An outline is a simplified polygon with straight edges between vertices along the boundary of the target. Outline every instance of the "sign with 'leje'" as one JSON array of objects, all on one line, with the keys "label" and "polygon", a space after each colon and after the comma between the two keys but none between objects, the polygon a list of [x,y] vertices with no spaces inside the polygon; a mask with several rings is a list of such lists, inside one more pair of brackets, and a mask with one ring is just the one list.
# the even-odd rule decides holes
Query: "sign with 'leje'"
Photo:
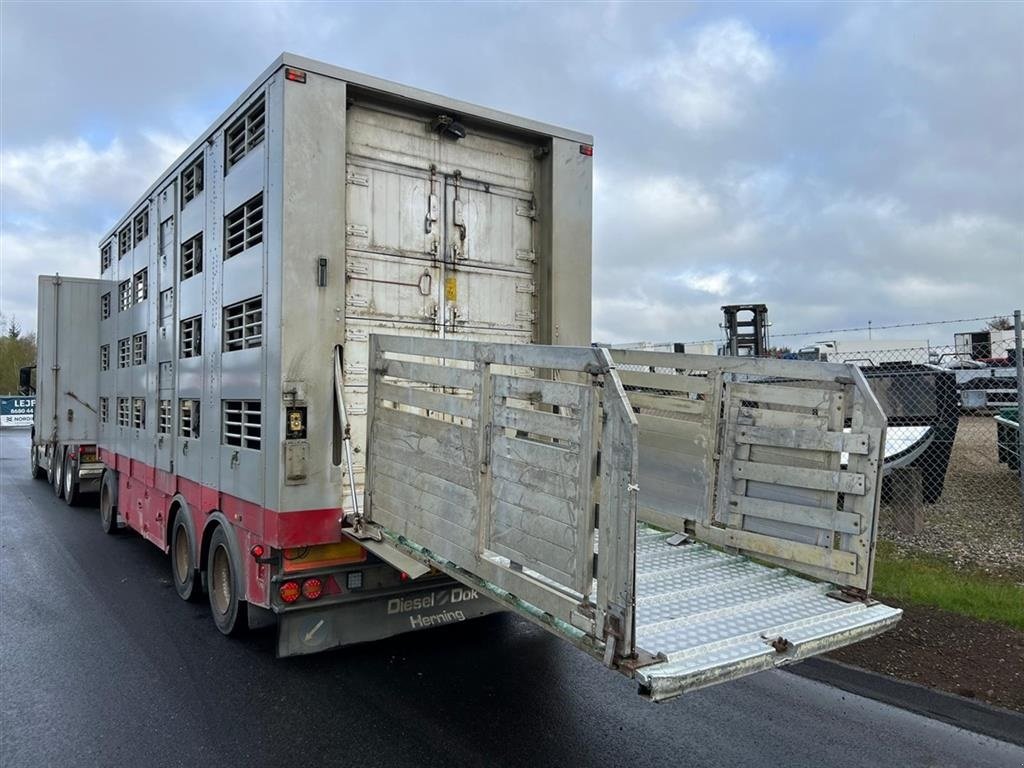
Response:
[{"label": "sign with 'leje'", "polygon": [[11,397],[0,397],[0,426],[31,426],[33,421],[35,397],[13,396]]}]

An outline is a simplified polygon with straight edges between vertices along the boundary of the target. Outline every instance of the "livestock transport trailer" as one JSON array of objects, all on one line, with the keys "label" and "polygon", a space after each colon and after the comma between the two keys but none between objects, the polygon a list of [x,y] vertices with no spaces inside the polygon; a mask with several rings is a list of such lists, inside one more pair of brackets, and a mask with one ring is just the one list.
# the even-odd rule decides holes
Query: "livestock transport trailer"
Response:
[{"label": "livestock transport trailer", "polygon": [[590,347],[592,137],[284,54],[162,176],[101,242],[100,345],[109,348],[110,367],[99,372],[102,525],[109,533],[127,525],[169,553],[175,587],[186,600],[206,590],[220,631],[276,622],[279,655],[307,653],[506,609],[517,612],[640,681],[642,692],[658,700],[877,634],[900,616],[869,598],[885,419],[858,369],[847,365],[732,359]]},{"label": "livestock transport trailer", "polygon": [[97,366],[105,364],[97,356],[99,352],[99,327],[97,321],[101,281],[96,279],[41,275],[38,279],[37,328],[36,401],[33,416],[30,468],[33,478],[46,478],[52,485],[55,494],[72,506],[82,494],[98,490],[104,467],[97,452],[98,420]]}]

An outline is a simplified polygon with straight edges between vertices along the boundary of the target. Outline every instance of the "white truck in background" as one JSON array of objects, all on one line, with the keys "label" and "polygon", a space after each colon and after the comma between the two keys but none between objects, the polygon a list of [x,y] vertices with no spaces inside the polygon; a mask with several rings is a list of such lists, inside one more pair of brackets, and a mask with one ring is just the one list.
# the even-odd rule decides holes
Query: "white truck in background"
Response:
[{"label": "white truck in background", "polygon": [[41,274],[38,279],[38,310],[36,388],[36,400],[32,428],[31,475],[38,479],[45,477],[51,484],[55,494],[71,505],[75,504],[81,493],[98,491],[104,468],[97,451],[98,425],[98,384],[97,367],[103,363],[95,358],[99,343],[98,312],[101,280]]},{"label": "white truck in background", "polygon": [[722,354],[715,342],[633,342],[634,343],[611,344],[607,346],[612,349],[658,352],[663,352],[683,354],[713,355]]},{"label": "white truck in background", "polygon": [[928,363],[929,340],[857,339],[842,340],[825,340],[800,348],[796,354],[799,360],[841,363],[851,363],[864,367],[873,367],[890,363]]}]

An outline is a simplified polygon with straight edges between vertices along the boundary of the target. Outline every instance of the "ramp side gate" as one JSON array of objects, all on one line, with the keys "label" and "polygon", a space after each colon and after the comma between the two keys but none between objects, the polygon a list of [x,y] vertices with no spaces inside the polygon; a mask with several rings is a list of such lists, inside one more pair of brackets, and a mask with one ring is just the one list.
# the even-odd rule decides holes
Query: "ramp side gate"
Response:
[{"label": "ramp side gate", "polygon": [[877,633],[898,619],[900,612],[866,599],[871,577],[885,419],[856,366],[831,364],[374,335],[369,346],[368,438],[363,509],[348,532],[383,544],[487,594],[640,682],[643,692],[655,700],[821,652]]}]

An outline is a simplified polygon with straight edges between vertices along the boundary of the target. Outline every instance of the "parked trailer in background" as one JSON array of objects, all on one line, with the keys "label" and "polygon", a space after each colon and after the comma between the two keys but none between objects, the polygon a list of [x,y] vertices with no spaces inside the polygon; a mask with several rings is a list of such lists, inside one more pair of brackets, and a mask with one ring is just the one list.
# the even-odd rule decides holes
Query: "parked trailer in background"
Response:
[{"label": "parked trailer in background", "polygon": [[43,275],[38,278],[36,397],[33,419],[30,464],[32,476],[38,478],[46,477],[57,495],[70,505],[76,503],[81,493],[97,491],[104,469],[97,452],[99,409],[97,370],[104,363],[99,357],[99,325],[97,321],[101,280]]},{"label": "parked trailer in background", "polygon": [[[848,340],[824,340],[801,348],[797,353],[798,359],[840,363],[852,363],[864,366],[876,366],[888,363],[910,363],[920,362],[923,350],[927,350],[929,346],[928,340],[878,340],[872,339]],[[927,361],[927,354],[923,355]]]},{"label": "parked trailer in background", "polygon": [[1007,330],[987,330],[954,334],[954,341],[956,353],[966,359],[990,362],[998,360],[1012,360],[1015,348],[1015,339],[1013,329]]},{"label": "parked trailer in background", "polygon": [[869,600],[886,420],[856,366],[591,348],[591,137],[285,54],[163,175],[100,243],[101,286],[93,303],[98,340],[77,350],[99,370],[100,519],[108,534],[126,525],[170,554],[173,584],[183,600],[208,592],[214,624],[224,633],[275,622],[280,655],[300,654],[463,620],[502,609],[515,611],[635,679],[655,701],[828,650],[880,632],[899,619],[899,611]]}]

